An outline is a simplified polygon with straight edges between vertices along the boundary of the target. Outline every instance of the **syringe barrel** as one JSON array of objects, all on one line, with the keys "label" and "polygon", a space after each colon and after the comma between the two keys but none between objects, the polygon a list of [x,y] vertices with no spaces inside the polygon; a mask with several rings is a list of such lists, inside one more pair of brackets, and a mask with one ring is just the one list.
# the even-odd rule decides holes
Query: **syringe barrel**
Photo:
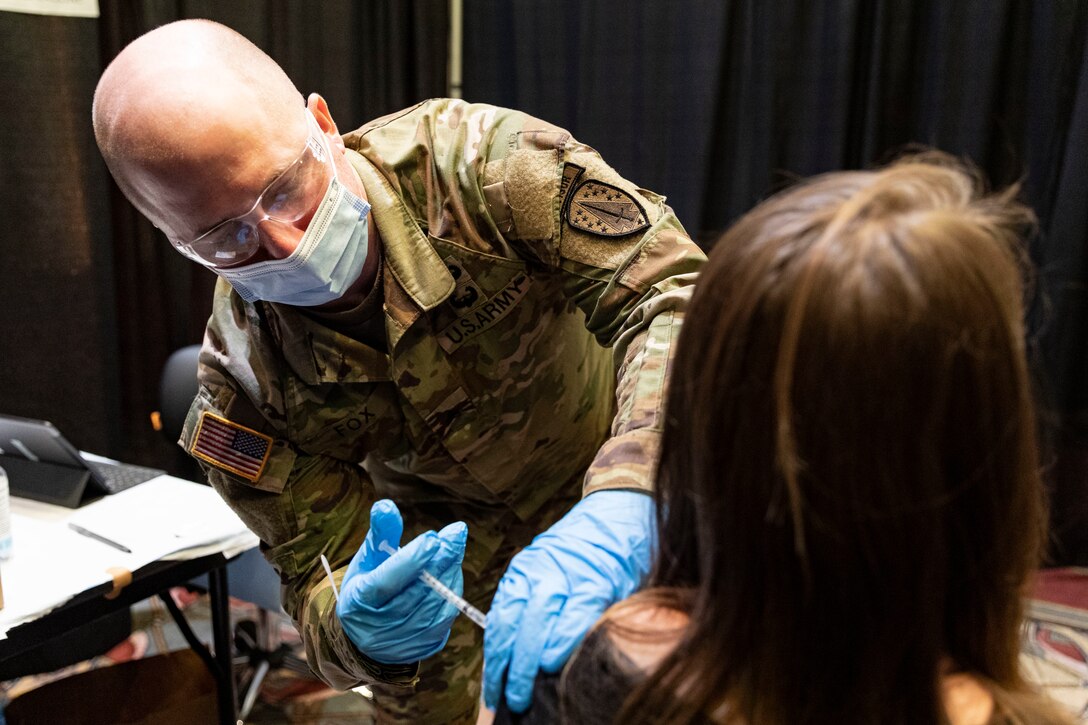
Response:
[{"label": "syringe barrel", "polygon": [[466,600],[458,595],[428,572],[424,571],[420,574],[420,579],[471,620],[482,628],[486,628],[486,615],[476,608]]},{"label": "syringe barrel", "polygon": [[[486,628],[486,615],[452,590],[427,571],[420,573],[419,579],[481,628]],[[396,554],[396,550],[388,542],[383,540],[379,545],[378,549],[390,555]]]}]

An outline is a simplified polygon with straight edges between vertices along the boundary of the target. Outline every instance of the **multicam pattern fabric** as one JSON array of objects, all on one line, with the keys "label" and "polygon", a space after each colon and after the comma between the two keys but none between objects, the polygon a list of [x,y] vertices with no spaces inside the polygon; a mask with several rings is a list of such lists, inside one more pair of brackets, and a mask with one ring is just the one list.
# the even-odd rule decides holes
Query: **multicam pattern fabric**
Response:
[{"label": "multicam pattern fabric", "polygon": [[[220,280],[201,358],[201,387],[180,442],[188,450],[200,414],[207,411],[274,438],[272,452],[255,482],[208,465],[209,479],[255,532],[284,582],[284,606],[300,625],[314,671],[337,689],[380,680],[375,699],[391,717],[414,722],[451,722],[475,713],[481,643],[459,623],[446,650],[423,664],[418,685],[413,672],[386,672],[356,651],[339,625],[319,557],[325,553],[339,577],[366,534],[370,502],[387,496],[397,502],[405,516],[405,542],[424,530],[462,519],[470,525],[464,569],[467,597],[485,611],[508,558],[585,494],[608,488],[650,489],[656,460],[666,373],[691,287],[704,259],[661,196],[634,186],[562,129],[515,111],[443,98],[377,120],[343,137],[369,197],[383,253],[385,349],[376,349],[325,327],[297,308],[262,302],[247,304]],[[607,235],[569,224],[566,214],[573,189],[615,189]]]}]

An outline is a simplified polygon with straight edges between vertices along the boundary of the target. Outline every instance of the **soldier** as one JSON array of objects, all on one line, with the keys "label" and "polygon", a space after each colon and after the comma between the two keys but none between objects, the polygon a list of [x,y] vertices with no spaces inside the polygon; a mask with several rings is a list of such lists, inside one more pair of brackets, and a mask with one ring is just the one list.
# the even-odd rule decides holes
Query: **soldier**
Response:
[{"label": "soldier", "polygon": [[[300,626],[311,668],[336,689],[370,683],[382,717],[403,722],[475,722],[485,658],[485,699],[493,705],[502,694],[516,711],[527,707],[537,669],[557,671],[600,611],[637,588],[650,564],[652,500],[648,494],[657,453],[667,366],[694,278],[705,259],[661,197],[625,181],[594,152],[561,129],[516,111],[446,99],[426,101],[341,136],[321,95],[303,98],[277,64],[241,36],[210,21],[180,21],[153,30],[126,47],[105,71],[96,90],[93,125],[103,156],[123,192],[185,255],[220,275],[200,362],[200,388],[179,443],[202,462],[210,481],[261,539],[263,552],[282,576],[284,606]],[[426,569],[483,610],[490,606],[486,637],[418,581]],[[319,562],[325,554],[342,589],[338,603]]]}]

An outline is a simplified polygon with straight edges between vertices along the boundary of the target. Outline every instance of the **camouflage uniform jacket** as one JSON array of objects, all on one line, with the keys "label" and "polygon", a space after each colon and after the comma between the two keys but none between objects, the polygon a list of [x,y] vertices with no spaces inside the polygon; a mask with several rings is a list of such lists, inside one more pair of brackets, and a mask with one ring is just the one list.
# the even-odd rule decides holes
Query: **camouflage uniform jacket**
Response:
[{"label": "camouflage uniform jacket", "polygon": [[[657,453],[666,371],[694,278],[705,260],[662,197],[632,185],[563,130],[516,111],[441,98],[377,120],[344,137],[349,160],[363,182],[382,242],[386,349],[379,350],[342,335],[287,305],[244,302],[220,279],[201,357],[200,388],[179,443],[203,460],[211,481],[262,540],[262,547],[284,582],[284,607],[301,625],[312,668],[335,688],[397,678],[360,656],[340,627],[319,556],[345,567],[366,533],[370,501],[386,496],[409,508],[414,501],[476,502],[482,511],[505,511],[526,520],[563,485],[585,473],[583,493],[612,488],[649,489]],[[216,427],[230,435],[245,428],[254,448],[242,464],[217,449],[200,450]],[[470,533],[487,544],[487,521],[469,521]]]}]

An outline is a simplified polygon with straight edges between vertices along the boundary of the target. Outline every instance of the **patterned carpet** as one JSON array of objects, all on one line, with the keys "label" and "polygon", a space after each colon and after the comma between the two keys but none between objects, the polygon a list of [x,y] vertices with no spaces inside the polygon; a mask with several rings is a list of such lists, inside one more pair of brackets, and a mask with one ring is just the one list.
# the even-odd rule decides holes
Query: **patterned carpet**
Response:
[{"label": "patterned carpet", "polygon": [[[298,724],[313,725],[333,725],[341,723],[365,723],[374,721],[367,698],[355,693],[333,691],[308,673],[304,674],[277,660],[304,659],[298,633],[286,617],[272,616],[263,631],[272,643],[283,644],[276,657],[277,666],[270,669],[262,682],[252,709],[244,721],[248,725]],[[186,648],[186,642],[161,602],[154,598],[133,609],[133,633],[104,654],[54,672],[26,677],[0,683],[0,707],[4,707],[15,698],[34,689],[86,672]],[[244,701],[245,689],[255,669],[244,654],[252,640],[250,636],[259,629],[259,612],[254,605],[231,598],[232,631],[236,633],[236,655],[235,666],[240,704]],[[198,638],[205,642],[211,642],[210,609],[207,595],[176,588],[171,593]]]}]

